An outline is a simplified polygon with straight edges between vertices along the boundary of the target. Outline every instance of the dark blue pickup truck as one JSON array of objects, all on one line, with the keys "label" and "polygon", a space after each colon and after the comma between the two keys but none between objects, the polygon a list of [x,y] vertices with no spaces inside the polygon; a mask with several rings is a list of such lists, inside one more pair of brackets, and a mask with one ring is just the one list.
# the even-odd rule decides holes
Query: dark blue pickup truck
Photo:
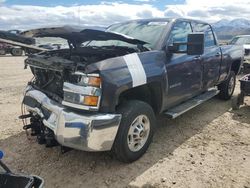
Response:
[{"label": "dark blue pickup truck", "polygon": [[194,107],[218,94],[221,99],[229,100],[234,91],[236,77],[242,64],[243,58],[243,48],[239,46],[219,45],[212,28],[208,23],[186,19],[164,19],[150,19],[131,21],[112,25],[105,30],[95,30],[86,28],[81,31],[70,27],[39,29],[28,32],[35,37],[58,37],[68,40],[69,48],[49,51],[29,56],[25,61],[25,65],[30,67],[35,78],[29,82],[24,95],[23,104],[28,113],[20,115],[22,119],[30,118],[30,124],[25,124],[24,129],[31,130],[31,134],[37,137],[39,143],[48,146],[59,145],[63,148],[72,148],[87,151],[104,151],[111,150],[119,160],[126,162],[132,162],[143,155],[151,143],[156,125],[154,115],[162,113],[171,118],[175,118]]}]

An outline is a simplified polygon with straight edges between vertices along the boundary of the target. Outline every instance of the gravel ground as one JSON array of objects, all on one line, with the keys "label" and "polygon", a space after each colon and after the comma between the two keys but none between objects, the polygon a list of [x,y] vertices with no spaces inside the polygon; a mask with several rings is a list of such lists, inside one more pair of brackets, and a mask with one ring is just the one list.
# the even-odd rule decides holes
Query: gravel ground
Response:
[{"label": "gravel ground", "polygon": [[[169,120],[162,116],[158,116],[158,128],[155,135],[154,140],[148,151],[142,158],[135,162],[130,164],[124,164],[113,159],[109,152],[92,153],[73,150],[61,155],[59,147],[50,148],[46,148],[42,145],[38,145],[35,140],[28,140],[25,134],[22,130],[22,124],[18,117],[20,114],[20,106],[24,85],[30,80],[32,76],[29,70],[23,70],[23,61],[25,57],[0,57],[0,112],[2,120],[0,123],[0,148],[4,150],[6,154],[4,161],[17,173],[36,174],[44,178],[48,188],[57,187],[144,187],[217,187],[233,187],[250,188],[250,107],[246,105],[241,107],[239,111],[232,111],[230,101],[225,102],[215,98],[193,109],[175,120]],[[239,92],[238,87],[235,93]]]}]

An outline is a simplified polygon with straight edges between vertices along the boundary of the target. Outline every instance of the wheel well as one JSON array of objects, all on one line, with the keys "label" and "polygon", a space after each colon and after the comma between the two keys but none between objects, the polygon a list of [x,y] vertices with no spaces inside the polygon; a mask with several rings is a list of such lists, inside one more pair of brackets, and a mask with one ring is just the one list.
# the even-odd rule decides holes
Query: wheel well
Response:
[{"label": "wheel well", "polygon": [[161,109],[162,99],[162,93],[161,88],[159,83],[156,82],[145,85],[141,86],[140,86],[127,90],[120,94],[118,104],[117,106],[122,103],[127,101],[128,100],[139,100],[148,103],[153,109],[155,113],[159,113]]},{"label": "wheel well", "polygon": [[231,71],[234,71],[236,75],[240,72],[241,60],[237,60],[233,62],[231,66]]}]

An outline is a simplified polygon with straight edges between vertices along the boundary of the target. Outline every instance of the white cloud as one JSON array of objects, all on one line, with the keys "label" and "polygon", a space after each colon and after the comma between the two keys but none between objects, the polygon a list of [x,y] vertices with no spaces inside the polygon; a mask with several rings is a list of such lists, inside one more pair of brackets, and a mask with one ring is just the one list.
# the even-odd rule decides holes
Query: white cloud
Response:
[{"label": "white cloud", "polygon": [[186,3],[181,5],[170,5],[166,6],[165,15],[166,16],[171,16],[173,15],[179,17],[185,17],[204,20],[212,22],[217,21],[221,19],[226,19],[245,18],[249,18],[250,16],[249,6],[250,4],[250,0],[204,0],[200,1],[194,0],[186,0]]},{"label": "white cloud", "polygon": [[[250,6],[250,0],[204,0],[200,1],[194,0],[186,0],[185,4],[171,5],[166,5],[165,10],[160,10],[152,5],[148,4],[155,0],[134,0],[137,1],[144,1],[141,5],[135,4],[128,4],[121,1],[113,2],[104,1],[98,5],[83,5],[81,6],[75,5],[67,7],[63,6],[48,7],[38,6],[24,6],[18,5],[10,6],[0,5],[0,29],[27,29],[31,28],[70,24],[75,25],[81,24],[94,25],[100,25],[105,26],[114,23],[131,19],[135,19],[157,17],[185,17],[203,20],[213,22],[221,19],[248,18],[250,17],[249,4]],[[0,0],[0,3],[4,1]]]},{"label": "white cloud", "polygon": [[103,4],[95,5],[74,6],[68,7],[60,6],[52,7],[30,6],[21,6],[19,5],[7,7],[5,6],[0,7],[0,29],[15,28],[20,28],[24,29],[44,26],[74,24],[103,25],[109,25],[113,23],[127,20],[132,19],[136,19],[154,17],[164,17],[164,12],[159,10],[151,5],[146,4],[140,5],[134,5],[122,3],[110,3],[112,4],[101,3]]}]

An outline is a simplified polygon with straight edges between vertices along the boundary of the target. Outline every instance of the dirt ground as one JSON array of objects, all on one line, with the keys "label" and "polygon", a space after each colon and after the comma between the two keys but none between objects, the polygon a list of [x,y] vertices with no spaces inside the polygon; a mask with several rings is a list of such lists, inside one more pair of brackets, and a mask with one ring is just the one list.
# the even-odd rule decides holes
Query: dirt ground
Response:
[{"label": "dirt ground", "polygon": [[[0,149],[4,150],[6,154],[4,160],[15,172],[31,174],[36,174],[44,178],[46,183],[46,188],[61,187],[138,187],[195,187],[199,188],[204,187],[231,187],[250,188],[250,106],[242,106],[239,111],[231,111],[231,101],[226,102],[215,98],[188,112],[175,120],[169,120],[164,117],[158,117],[158,128],[155,135],[154,140],[146,154],[139,160],[130,164],[124,164],[113,159],[109,152],[92,153],[73,150],[61,155],[59,147],[47,148],[43,145],[39,145],[33,140],[27,140],[25,133],[22,129],[22,124],[18,117],[20,114],[20,106],[24,85],[30,80],[32,76],[29,69],[24,70],[23,61],[25,57],[0,57],[0,113],[1,117],[0,128]],[[238,87],[235,93],[239,92]]]}]

